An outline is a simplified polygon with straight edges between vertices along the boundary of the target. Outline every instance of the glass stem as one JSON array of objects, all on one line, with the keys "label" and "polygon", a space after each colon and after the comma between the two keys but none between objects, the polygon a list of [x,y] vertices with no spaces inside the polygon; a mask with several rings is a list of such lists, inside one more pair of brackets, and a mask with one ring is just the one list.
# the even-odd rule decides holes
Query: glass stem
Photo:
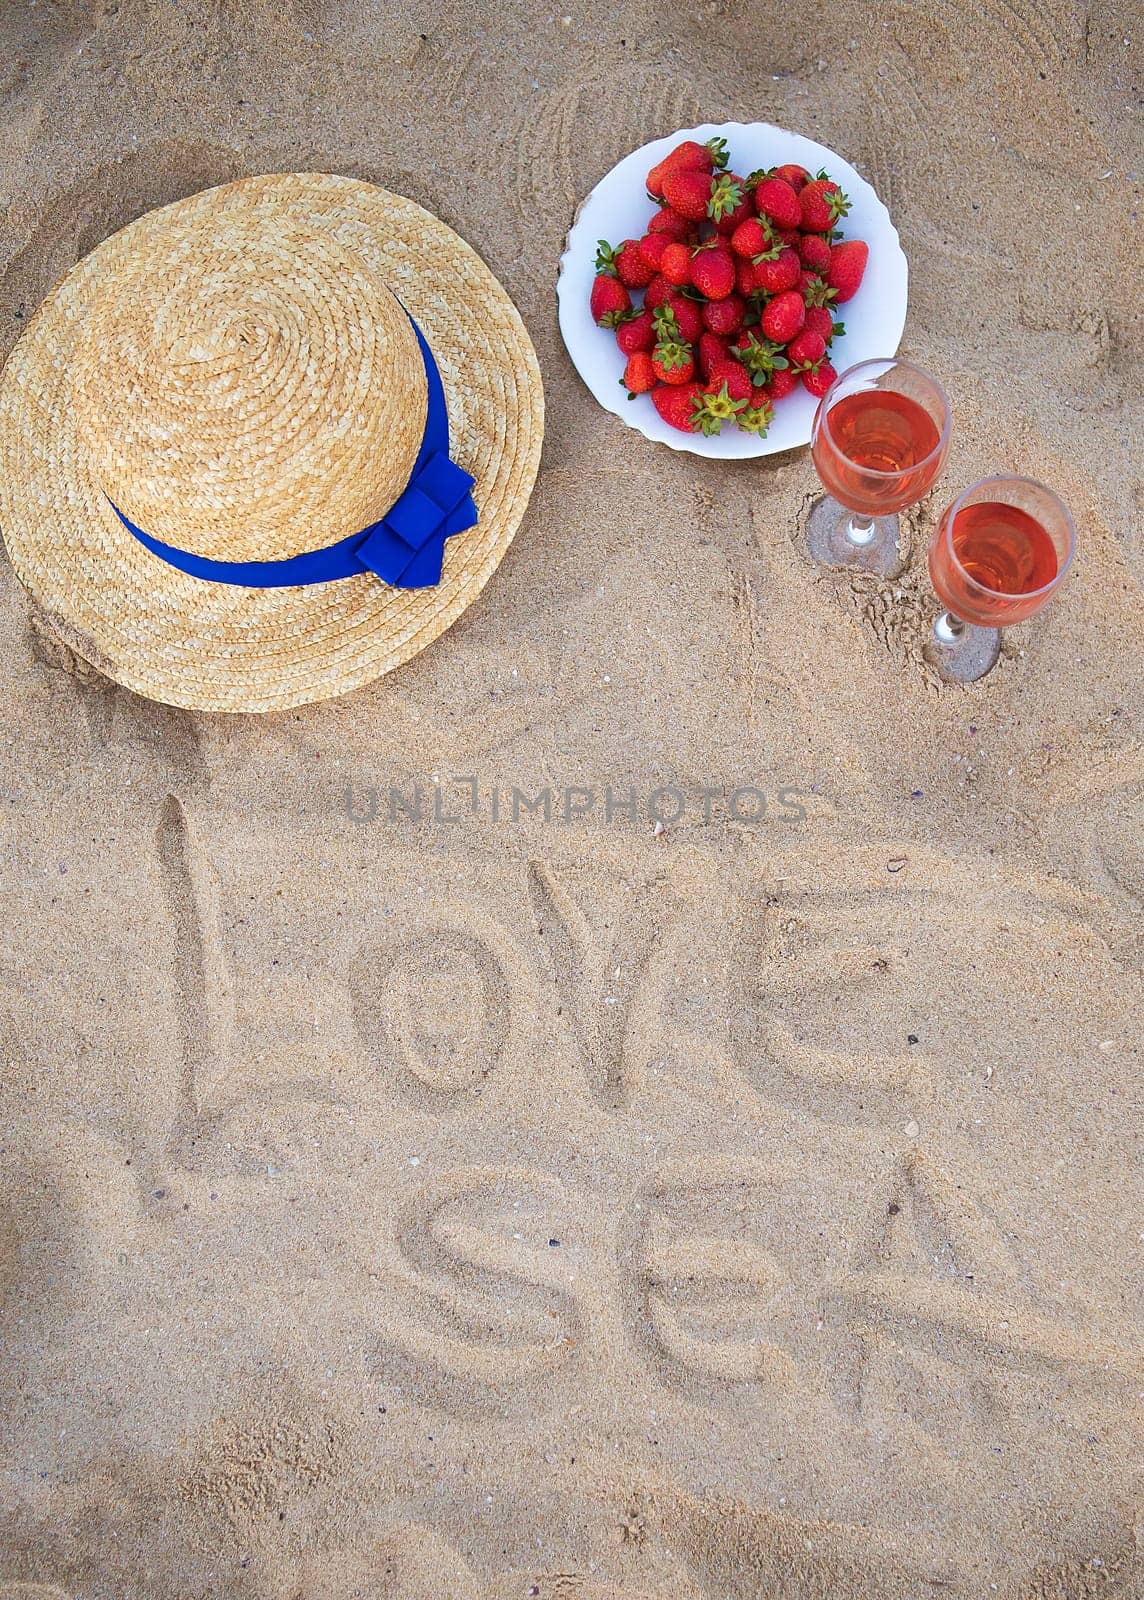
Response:
[{"label": "glass stem", "polygon": [[947,610],[938,617],[934,625],[934,635],[942,645],[954,645],[963,637],[966,624],[951,612]]},{"label": "glass stem", "polygon": [[849,543],[860,548],[867,546],[874,540],[876,530],[874,518],[856,513],[851,513],[846,525],[845,534]]}]

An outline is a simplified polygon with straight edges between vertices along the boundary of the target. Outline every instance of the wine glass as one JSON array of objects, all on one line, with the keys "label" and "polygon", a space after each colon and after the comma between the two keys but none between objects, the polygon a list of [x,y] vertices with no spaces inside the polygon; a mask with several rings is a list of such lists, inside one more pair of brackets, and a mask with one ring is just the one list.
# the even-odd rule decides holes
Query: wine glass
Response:
[{"label": "wine glass", "polygon": [[807,549],[813,560],[832,567],[856,567],[893,577],[902,566],[897,512],[923,498],[939,476],[948,450],[951,422],[948,400],[939,382],[905,361],[882,358],[862,362],[841,373],[821,400],[812,425],[811,446],[815,467],[828,495],[815,503],[807,522]]},{"label": "wine glass", "polygon": [[1000,654],[1000,627],[1025,621],[1043,607],[1064,581],[1074,557],[1076,534],[1071,515],[1059,498],[1044,485],[1026,478],[1008,475],[983,478],[948,506],[934,531],[929,550],[929,571],[934,590],[946,609],[937,619],[926,655],[948,681],[967,683],[986,675]]}]

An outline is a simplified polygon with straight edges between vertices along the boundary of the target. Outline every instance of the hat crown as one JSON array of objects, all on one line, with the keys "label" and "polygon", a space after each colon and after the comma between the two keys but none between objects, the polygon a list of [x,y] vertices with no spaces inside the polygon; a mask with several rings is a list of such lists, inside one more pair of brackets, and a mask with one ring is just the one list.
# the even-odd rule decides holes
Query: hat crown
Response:
[{"label": "hat crown", "polygon": [[327,231],[250,204],[218,207],[207,236],[169,210],[153,216],[170,237],[141,240],[89,318],[85,358],[77,367],[74,399],[93,471],[110,500],[147,534],[177,548],[223,562],[279,560],[333,543],[384,517],[409,480],[425,428],[428,383],[411,321],[389,288],[356,253],[337,245]]}]

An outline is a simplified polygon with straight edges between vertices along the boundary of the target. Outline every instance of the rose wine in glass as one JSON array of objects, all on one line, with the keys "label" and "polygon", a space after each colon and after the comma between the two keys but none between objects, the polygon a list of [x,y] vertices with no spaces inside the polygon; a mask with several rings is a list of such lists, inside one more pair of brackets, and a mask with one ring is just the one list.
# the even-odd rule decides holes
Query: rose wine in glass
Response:
[{"label": "rose wine in glass", "polygon": [[1000,627],[1024,621],[1041,609],[1065,580],[1075,550],[1075,528],[1067,508],[1047,487],[1026,478],[1003,476],[980,480],[950,505],[938,523],[929,549],[929,571],[935,592],[946,609],[937,620],[928,653],[931,661],[948,681],[972,682],[990,670],[1000,655]]},{"label": "rose wine in glass", "polygon": [[897,512],[921,499],[934,484],[943,466],[949,443],[950,413],[944,390],[934,379],[908,363],[891,359],[865,361],[841,373],[821,401],[812,426],[812,454],[817,473],[829,494],[813,507],[807,525],[807,545],[813,559],[828,566],[856,566],[892,577],[902,566]]}]

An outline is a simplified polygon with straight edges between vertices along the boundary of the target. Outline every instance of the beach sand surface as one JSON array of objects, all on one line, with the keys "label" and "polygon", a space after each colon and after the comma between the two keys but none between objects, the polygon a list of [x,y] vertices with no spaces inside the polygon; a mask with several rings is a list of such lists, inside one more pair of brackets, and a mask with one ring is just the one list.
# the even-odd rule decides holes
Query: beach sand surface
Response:
[{"label": "beach sand surface", "polygon": [[[51,283],[108,233],[153,206],[245,173],[306,168],[358,174],[430,206],[479,249],[517,301],[539,352],[549,408],[541,478],[515,544],[479,602],[427,653],[351,698],[263,719],[189,714],[142,701],[98,676],[39,625],[6,560],[0,561],[0,1600],[939,1600],[1089,1600],[1142,1595],[1140,1175],[1144,551],[1139,494],[1138,51],[1132,7],[1015,0],[732,4],[404,5],[291,0],[4,4],[0,14],[0,338],[6,351]],[[941,377],[954,401],[954,442],[944,482],[907,520],[912,558],[895,583],[812,569],[799,542],[816,479],[807,453],[727,467],[652,447],[589,400],[555,329],[556,262],[578,201],[626,150],[695,121],[760,118],[809,134],[855,162],[890,208],[912,268],[904,354]],[[1007,635],[998,669],[969,691],[939,686],[921,654],[933,609],[923,550],[937,514],[959,487],[1001,468],[1047,480],[1073,508],[1081,538],[1074,575],[1049,611]],[[684,789],[683,814],[656,830],[652,791]],[[419,823],[388,803],[418,786],[431,798]],[[552,790],[551,820],[510,799]]]}]

